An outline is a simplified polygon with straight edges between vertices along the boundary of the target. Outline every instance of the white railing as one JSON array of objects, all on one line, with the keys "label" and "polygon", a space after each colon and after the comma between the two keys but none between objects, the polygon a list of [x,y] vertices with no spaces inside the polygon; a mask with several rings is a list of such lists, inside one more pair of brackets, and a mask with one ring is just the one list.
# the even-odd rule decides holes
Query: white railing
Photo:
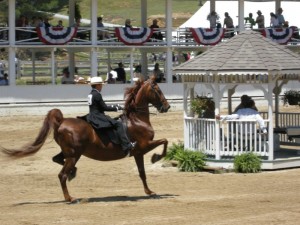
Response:
[{"label": "white railing", "polygon": [[[35,27],[16,27],[16,44],[19,45],[46,45],[41,42],[37,36],[36,29]],[[194,39],[192,34],[189,28],[178,28],[172,32],[172,46],[197,46],[202,47]],[[124,46],[125,44],[119,41],[115,33],[115,27],[102,27],[97,29],[97,33],[108,34],[104,36],[98,35],[97,45],[105,45]],[[91,38],[91,27],[88,26],[78,27],[77,36],[72,39],[67,45],[92,45]],[[154,30],[154,33],[161,33],[162,37],[162,40],[153,38],[153,37],[147,42],[142,45],[149,46],[167,46],[166,28],[159,28]],[[0,45],[8,44],[8,27],[0,27]],[[296,29],[294,35],[288,44],[289,46],[300,45],[299,30]],[[236,36],[240,30],[237,27],[232,29],[226,29],[224,37],[222,40],[223,41],[229,40],[231,32],[234,32]],[[5,34],[4,37],[6,38],[1,38],[1,34]]]},{"label": "white railing", "polygon": [[[185,140],[185,148],[195,150],[199,150],[209,155],[217,155],[217,145],[220,144],[220,149],[219,156],[234,156],[240,154],[244,152],[254,152],[258,155],[263,156],[268,156],[269,144],[267,140],[267,135],[263,134],[257,126],[257,122],[254,120],[230,120],[221,122],[214,119],[196,118],[187,117],[185,120],[185,129],[187,140]],[[220,123],[220,140],[216,140],[216,123]],[[264,123],[268,124],[267,119]]]},{"label": "white railing", "polygon": [[[278,121],[276,125],[274,122],[274,133],[277,133],[279,136],[279,141],[286,144],[292,142],[289,138],[286,132],[286,128],[291,127],[300,127],[300,113],[293,113],[283,112],[279,112],[278,115]],[[268,113],[266,112],[261,112],[261,116],[265,119],[268,117]],[[273,113],[273,118],[275,123],[275,113]]]}]

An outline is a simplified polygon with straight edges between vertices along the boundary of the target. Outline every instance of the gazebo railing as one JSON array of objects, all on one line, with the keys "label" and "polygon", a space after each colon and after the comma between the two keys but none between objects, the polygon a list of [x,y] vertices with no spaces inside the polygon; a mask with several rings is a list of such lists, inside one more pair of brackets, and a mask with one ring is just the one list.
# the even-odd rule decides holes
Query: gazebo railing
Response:
[{"label": "gazebo railing", "polygon": [[[277,133],[279,136],[279,141],[282,143],[289,144],[287,143],[291,143],[295,140],[290,140],[287,134],[286,129],[289,127],[299,127],[300,129],[300,113],[278,112],[278,125],[274,124],[274,133]],[[264,119],[265,119],[268,117],[268,113],[266,112],[262,112],[261,114]],[[273,113],[273,118],[275,118],[275,113]]]},{"label": "gazebo railing", "polygon": [[[239,155],[239,154],[247,152],[253,152],[260,156],[268,156],[269,152],[269,146],[268,139],[267,135],[263,134],[260,129],[258,129],[256,120],[231,120],[220,122],[220,140],[216,140],[216,119],[197,118],[185,117],[185,132],[189,134],[184,136],[189,138],[185,141],[185,148],[194,150],[198,150],[204,152],[205,154],[214,156],[219,155],[222,157]],[[218,143],[220,146],[220,151],[217,155],[217,147]],[[264,123],[268,124],[267,119]]]}]

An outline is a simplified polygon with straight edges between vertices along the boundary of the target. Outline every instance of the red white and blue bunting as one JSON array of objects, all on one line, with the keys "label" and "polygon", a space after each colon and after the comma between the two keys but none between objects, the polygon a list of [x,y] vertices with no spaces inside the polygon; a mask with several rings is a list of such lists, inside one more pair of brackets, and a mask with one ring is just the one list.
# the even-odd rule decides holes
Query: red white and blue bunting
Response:
[{"label": "red white and blue bunting", "polygon": [[223,28],[212,28],[214,29],[208,28],[190,28],[190,30],[192,33],[194,39],[198,44],[207,45],[215,45],[220,42],[223,37],[224,37],[225,29]]},{"label": "red white and blue bunting", "polygon": [[139,28],[135,28],[121,27],[117,27],[119,28],[115,28],[116,35],[119,39],[122,42],[127,45],[140,45],[148,41],[151,37],[153,33],[153,29],[149,28],[143,28],[145,27]]},{"label": "red white and blue bunting", "polygon": [[48,44],[58,45],[59,44],[65,44],[71,40],[73,39],[77,32],[77,28],[75,27],[37,27],[37,32],[40,39],[43,43]]},{"label": "red white and blue bunting", "polygon": [[268,38],[280,44],[286,44],[291,38],[293,34],[293,29],[291,28],[267,28],[262,30],[262,34],[263,36]]}]

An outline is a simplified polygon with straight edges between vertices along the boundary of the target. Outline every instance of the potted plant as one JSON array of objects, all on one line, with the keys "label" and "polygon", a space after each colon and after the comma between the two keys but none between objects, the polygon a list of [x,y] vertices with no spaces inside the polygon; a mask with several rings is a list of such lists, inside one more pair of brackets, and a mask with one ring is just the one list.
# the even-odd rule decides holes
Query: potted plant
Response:
[{"label": "potted plant", "polygon": [[214,101],[210,98],[205,96],[198,96],[197,94],[196,98],[191,101],[191,110],[198,115],[199,118],[214,118],[215,116],[214,109],[215,111],[215,105]]},{"label": "potted plant", "polygon": [[300,105],[300,91],[294,90],[291,90],[284,92],[284,97],[283,95],[282,100],[284,104],[284,105],[288,103],[290,105]]}]

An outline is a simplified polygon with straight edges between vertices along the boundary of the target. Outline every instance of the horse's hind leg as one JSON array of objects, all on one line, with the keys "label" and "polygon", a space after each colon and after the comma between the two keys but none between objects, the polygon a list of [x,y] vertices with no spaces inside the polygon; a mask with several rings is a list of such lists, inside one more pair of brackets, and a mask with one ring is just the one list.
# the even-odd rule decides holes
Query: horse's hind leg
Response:
[{"label": "horse's hind leg", "polygon": [[134,156],[137,167],[138,167],[139,175],[142,181],[144,188],[145,193],[148,195],[156,195],[156,193],[150,190],[147,184],[146,177],[146,175],[144,165],[144,156],[142,155],[136,155]]},{"label": "horse's hind leg", "polygon": [[77,159],[73,157],[74,158],[69,157],[71,158],[66,158],[65,161],[64,165],[61,171],[58,176],[60,181],[61,186],[64,196],[65,200],[71,202],[75,202],[76,200],[76,198],[71,197],[68,191],[68,189],[66,184],[67,178],[68,180],[69,175],[75,167],[75,165],[79,158],[77,158]]},{"label": "horse's hind leg", "polygon": [[55,155],[52,159],[52,161],[61,165],[64,165],[64,157],[63,152],[58,153],[60,154]]},{"label": "horse's hind leg", "polygon": [[[64,152],[60,152],[60,153],[56,155],[52,158],[53,162],[55,162],[61,165],[64,165],[65,163],[65,159],[63,153]],[[77,169],[75,166],[74,169],[72,169],[68,176],[68,180],[70,181],[76,177]]]}]

